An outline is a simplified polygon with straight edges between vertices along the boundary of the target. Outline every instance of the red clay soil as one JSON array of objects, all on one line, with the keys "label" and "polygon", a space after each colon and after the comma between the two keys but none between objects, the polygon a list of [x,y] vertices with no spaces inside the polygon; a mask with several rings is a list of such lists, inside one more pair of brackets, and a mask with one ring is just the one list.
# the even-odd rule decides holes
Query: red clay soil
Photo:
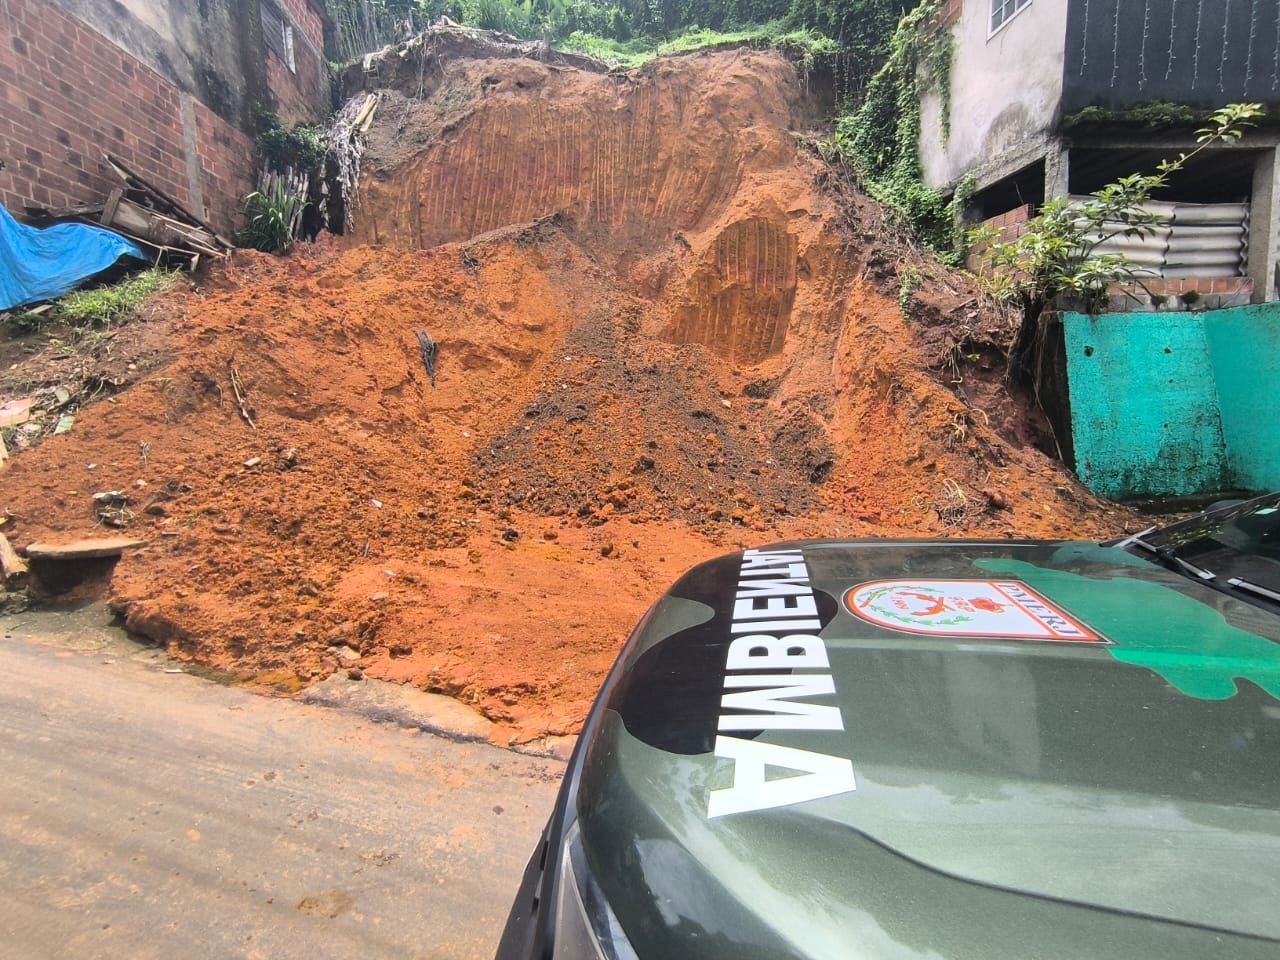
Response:
[{"label": "red clay soil", "polygon": [[[344,669],[456,696],[496,722],[494,740],[506,744],[576,731],[621,643],[646,606],[690,564],[740,546],[808,536],[1104,536],[1131,524],[1129,515],[1094,498],[1029,443],[1036,430],[993,368],[1005,322],[965,280],[928,264],[796,142],[807,123],[802,79],[776,54],[735,51],[666,60],[630,76],[607,75],[515,58],[457,58],[413,75],[419,97],[386,90],[375,117],[352,241],[296,245],[281,258],[242,252],[197,288],[167,295],[143,325],[150,341],[112,398],[80,409],[73,430],[13,456],[3,478],[4,531],[16,545],[102,534],[92,494],[120,489],[131,502],[112,518],[148,543],[119,562],[110,598],[131,629],[168,645],[175,655],[287,692]],[[927,275],[904,322],[895,274],[907,262]],[[416,332],[429,331],[439,347],[436,387],[426,375]]]}]

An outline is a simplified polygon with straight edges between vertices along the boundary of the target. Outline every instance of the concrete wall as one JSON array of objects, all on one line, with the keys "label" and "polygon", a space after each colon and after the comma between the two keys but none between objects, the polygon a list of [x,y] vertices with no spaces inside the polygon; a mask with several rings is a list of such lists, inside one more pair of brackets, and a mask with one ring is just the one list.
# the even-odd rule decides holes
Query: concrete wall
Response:
[{"label": "concrete wall", "polygon": [[1280,369],[1280,302],[1254,308],[1218,311],[1204,314],[1206,335],[1212,360],[1226,446],[1234,484],[1244,489],[1261,490],[1280,489]]},{"label": "concrete wall", "polygon": [[[237,3],[227,0],[200,3],[196,0],[175,0],[161,4],[146,0],[53,0],[53,4],[103,37],[174,86],[198,99],[223,119],[248,131],[253,117],[248,113],[249,88],[266,86],[260,56],[245,56],[245,49],[255,49],[247,43],[246,20]],[[224,38],[224,42],[208,42],[213,37]]]},{"label": "concrete wall", "polygon": [[1181,496],[1235,489],[1280,489],[1280,392],[1273,386],[1280,381],[1280,304],[1274,303],[1223,310],[1175,315],[1135,314],[1061,315],[1075,468],[1082,482],[1101,495],[1118,500],[1138,496]]},{"label": "concrete wall", "polygon": [[1151,101],[1167,101],[1209,108],[1240,101],[1280,101],[1280,58],[1276,57],[1280,39],[1280,7],[1273,3],[1220,0],[1069,0],[1063,110],[1068,113],[1090,106],[1116,111]]},{"label": "concrete wall", "polygon": [[102,200],[119,182],[102,163],[103,151],[117,155],[139,174],[226,233],[231,231],[240,217],[240,199],[253,188],[257,170],[252,132],[256,106],[288,104],[294,119],[323,117],[328,107],[327,80],[319,47],[323,27],[313,0],[289,0],[292,17],[305,21],[310,35],[296,38],[297,72],[271,68],[276,56],[263,48],[257,0],[175,0],[166,4],[141,0],[5,0],[0,5],[0,26],[9,39],[0,45],[0,194],[8,211],[21,218],[25,206],[57,207]]},{"label": "concrete wall", "polygon": [[949,138],[942,137],[941,98],[936,92],[926,95],[922,104],[921,158],[926,184],[937,189],[953,186],[971,170],[977,178],[979,189],[1043,157],[1049,146],[1063,87],[1063,60],[1066,32],[1067,4],[1062,0],[1034,0],[994,35],[989,36],[990,3],[985,0],[966,0],[951,30],[956,45],[952,74],[951,132]]}]

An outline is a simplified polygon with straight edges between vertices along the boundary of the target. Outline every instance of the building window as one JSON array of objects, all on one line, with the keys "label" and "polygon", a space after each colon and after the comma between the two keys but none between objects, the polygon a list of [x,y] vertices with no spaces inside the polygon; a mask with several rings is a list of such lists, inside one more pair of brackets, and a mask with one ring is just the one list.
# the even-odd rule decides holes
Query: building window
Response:
[{"label": "building window", "polygon": [[290,71],[296,73],[296,65],[294,53],[294,32],[292,26],[282,12],[268,2],[262,2],[259,8],[264,40],[267,46],[286,64]]},{"label": "building window", "polygon": [[991,0],[992,7],[990,28],[990,32],[993,34],[1007,23],[1020,11],[1030,4],[1031,0]]}]

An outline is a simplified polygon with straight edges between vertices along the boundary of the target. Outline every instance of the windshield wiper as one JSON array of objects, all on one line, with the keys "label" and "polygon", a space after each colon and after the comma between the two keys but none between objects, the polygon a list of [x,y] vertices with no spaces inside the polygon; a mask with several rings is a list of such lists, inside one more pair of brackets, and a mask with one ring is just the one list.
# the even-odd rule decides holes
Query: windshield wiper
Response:
[{"label": "windshield wiper", "polygon": [[1228,584],[1238,589],[1270,600],[1275,603],[1280,603],[1280,593],[1238,577],[1232,577],[1227,580]]},{"label": "windshield wiper", "polygon": [[1154,526],[1115,544],[1119,548],[1136,547],[1153,555],[1165,565],[1205,581],[1216,579],[1215,573],[1191,563],[1178,555],[1176,549],[1168,546],[1157,546],[1143,539],[1158,528]]}]

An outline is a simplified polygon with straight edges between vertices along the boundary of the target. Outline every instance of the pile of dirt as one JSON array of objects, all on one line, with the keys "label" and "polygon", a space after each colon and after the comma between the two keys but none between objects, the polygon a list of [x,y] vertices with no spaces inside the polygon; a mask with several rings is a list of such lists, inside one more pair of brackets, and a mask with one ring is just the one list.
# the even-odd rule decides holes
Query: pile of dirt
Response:
[{"label": "pile of dirt", "polygon": [[[296,246],[282,258],[242,253],[198,287],[168,295],[145,323],[121,330],[103,362],[117,364],[110,398],[79,409],[74,428],[12,458],[4,478],[5,533],[17,544],[92,535],[107,521],[148,542],[122,559],[111,583],[112,602],[132,629],[169,645],[174,655],[289,692],[340,669],[454,695],[496,722],[494,740],[518,743],[576,730],[626,634],[651,600],[691,563],[739,546],[807,536],[1101,536],[1124,528],[1132,518],[1092,497],[1026,441],[1032,431],[990,358],[1007,322],[962,281],[928,265],[800,144],[810,120],[796,68],[775,53],[732,51],[665,60],[633,75],[604,74],[515,57],[465,57],[403,70],[416,89],[384,90],[371,136],[352,240]],[[0,383],[6,397],[68,374],[49,352],[16,365]],[[907,324],[897,301],[897,273],[906,262],[924,276]],[[93,493],[121,491],[129,500],[104,520]],[[439,348],[433,387],[417,333],[428,332]]]}]

